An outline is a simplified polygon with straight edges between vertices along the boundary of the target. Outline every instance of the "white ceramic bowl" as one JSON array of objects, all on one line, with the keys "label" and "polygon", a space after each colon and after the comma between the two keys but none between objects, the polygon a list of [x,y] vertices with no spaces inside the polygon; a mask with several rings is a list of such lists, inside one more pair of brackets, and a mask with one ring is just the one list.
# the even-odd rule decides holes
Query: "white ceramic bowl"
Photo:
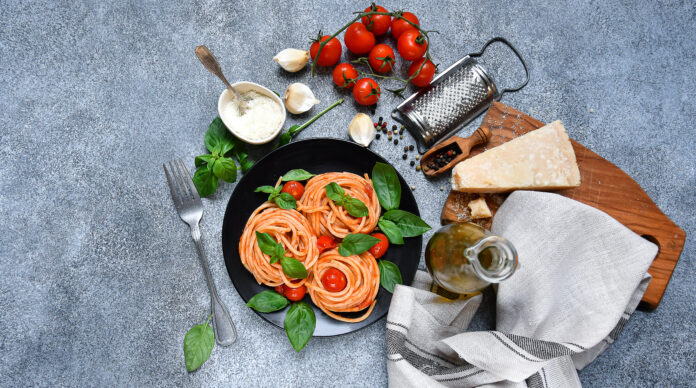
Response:
[{"label": "white ceramic bowl", "polygon": [[223,106],[234,98],[231,92],[226,88],[221,94],[218,101],[218,112],[221,119],[231,133],[243,141],[250,144],[264,144],[269,142],[275,138],[279,133],[281,131],[286,119],[287,113],[282,99],[272,91],[265,87],[255,83],[243,81],[231,84],[238,93],[244,93],[248,91],[253,91],[266,96],[272,99],[281,107],[282,115],[282,119],[277,127],[267,138],[261,139],[249,139],[234,131],[229,123],[223,113]]}]

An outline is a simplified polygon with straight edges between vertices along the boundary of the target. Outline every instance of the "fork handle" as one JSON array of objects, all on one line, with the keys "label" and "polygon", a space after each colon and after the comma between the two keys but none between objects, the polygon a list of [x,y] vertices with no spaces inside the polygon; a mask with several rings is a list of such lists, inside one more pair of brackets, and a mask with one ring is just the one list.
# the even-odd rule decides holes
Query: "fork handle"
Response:
[{"label": "fork handle", "polygon": [[192,237],[195,243],[200,261],[203,268],[208,286],[211,296],[211,308],[213,316],[212,320],[215,337],[217,343],[222,346],[226,346],[230,345],[236,341],[237,336],[235,327],[227,309],[220,299],[215,286],[208,264],[201,241],[201,235],[198,223],[191,226]]}]

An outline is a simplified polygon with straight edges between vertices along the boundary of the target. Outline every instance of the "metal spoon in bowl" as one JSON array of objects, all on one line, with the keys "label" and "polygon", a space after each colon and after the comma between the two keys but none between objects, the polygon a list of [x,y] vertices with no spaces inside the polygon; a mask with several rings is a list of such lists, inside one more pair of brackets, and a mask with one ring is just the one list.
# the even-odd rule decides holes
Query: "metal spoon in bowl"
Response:
[{"label": "metal spoon in bowl", "polygon": [[247,109],[246,100],[238,93],[234,89],[223,74],[220,65],[215,57],[205,45],[200,45],[194,50],[197,56],[206,69],[208,69],[211,73],[215,75],[226,85],[228,90],[233,94],[237,102],[238,102],[239,114],[243,116]]}]

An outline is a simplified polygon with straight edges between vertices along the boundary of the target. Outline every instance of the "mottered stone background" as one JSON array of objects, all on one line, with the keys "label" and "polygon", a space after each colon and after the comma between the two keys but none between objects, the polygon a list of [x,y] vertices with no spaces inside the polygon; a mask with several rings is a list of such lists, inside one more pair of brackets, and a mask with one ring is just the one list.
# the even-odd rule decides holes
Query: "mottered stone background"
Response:
[{"label": "mottered stone background", "polygon": [[[197,44],[206,44],[216,54],[230,80],[253,80],[281,93],[290,82],[301,81],[311,86],[322,103],[311,112],[288,118],[287,126],[305,121],[322,107],[347,94],[333,87],[328,70],[311,79],[307,70],[294,74],[285,73],[270,58],[286,47],[304,48],[319,29],[332,32],[350,20],[350,13],[369,5],[352,1],[314,2],[236,2],[88,1],[72,2],[0,0],[0,328],[0,386],[67,385],[319,386],[324,385],[385,386],[387,381],[384,341],[384,320],[356,333],[333,338],[314,338],[299,355],[292,350],[282,330],[272,327],[243,305],[226,272],[220,245],[223,212],[235,184],[222,184],[217,194],[204,201],[203,238],[217,286],[236,323],[240,340],[229,348],[215,347],[209,360],[196,374],[185,373],[182,344],[186,330],[209,315],[209,296],[189,233],[174,211],[161,166],[162,162],[182,157],[191,168],[194,156],[204,152],[203,134],[216,113],[216,102],[223,85],[203,68],[192,52]],[[696,380],[696,314],[694,310],[696,206],[695,189],[696,12],[694,2],[543,1],[534,3],[481,1],[399,2],[383,2],[388,9],[404,8],[416,13],[425,27],[441,32],[433,35],[432,55],[444,68],[496,35],[509,38],[527,58],[532,76],[528,87],[504,98],[504,102],[546,122],[561,118],[572,137],[627,171],[689,236],[661,306],[654,312],[636,312],[617,342],[579,375],[585,386],[690,385]],[[403,145],[413,144],[408,136],[397,147],[378,139],[370,148],[391,160],[412,186],[426,222],[436,226],[448,190],[446,178],[428,181],[400,158]],[[349,99],[298,136],[347,138],[347,124],[359,108]],[[493,45],[489,65],[497,69],[499,86],[511,86],[520,76],[518,67]],[[376,115],[386,116],[401,100],[385,94],[377,106]],[[493,315],[483,310],[474,327],[485,327]],[[269,151],[266,146],[251,150],[255,159]],[[480,119],[460,132],[469,136]]]}]

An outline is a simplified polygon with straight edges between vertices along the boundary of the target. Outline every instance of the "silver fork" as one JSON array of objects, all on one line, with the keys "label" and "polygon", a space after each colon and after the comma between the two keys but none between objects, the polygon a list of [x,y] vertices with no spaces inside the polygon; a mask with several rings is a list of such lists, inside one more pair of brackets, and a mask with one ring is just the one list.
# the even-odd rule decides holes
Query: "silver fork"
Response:
[{"label": "silver fork", "polygon": [[199,195],[183,162],[180,160],[168,163],[169,171],[166,164],[162,164],[167,178],[175,206],[181,219],[189,225],[193,239],[195,243],[200,261],[203,267],[211,297],[212,319],[216,342],[223,346],[228,346],[235,342],[237,335],[234,325],[227,309],[220,299],[215,286],[202,245],[199,223],[203,213],[203,206]]}]

